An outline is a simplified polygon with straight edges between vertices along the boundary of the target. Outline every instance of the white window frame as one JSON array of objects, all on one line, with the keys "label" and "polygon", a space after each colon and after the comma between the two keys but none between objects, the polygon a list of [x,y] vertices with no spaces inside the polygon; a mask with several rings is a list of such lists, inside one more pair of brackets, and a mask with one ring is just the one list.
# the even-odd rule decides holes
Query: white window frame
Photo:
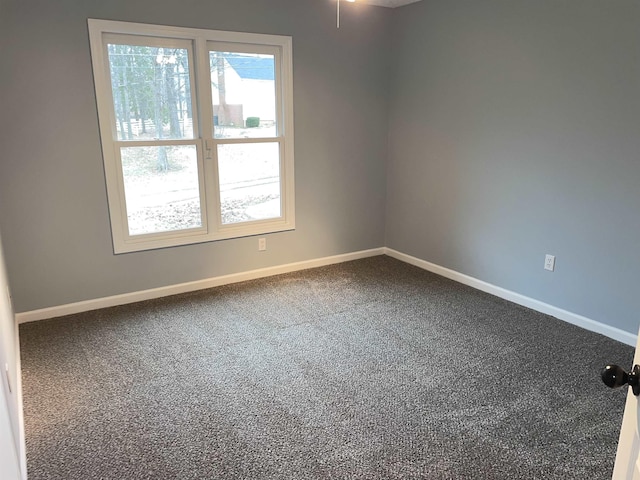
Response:
[{"label": "white window frame", "polygon": [[[220,31],[89,19],[88,24],[99,123],[114,251],[116,254],[278,232],[295,229],[294,180],[292,38],[284,36]],[[185,41],[189,44],[192,95],[194,139],[144,141],[122,141],[117,139],[114,106],[112,95],[106,40],[115,36],[155,37],[184,45]],[[120,146],[180,145],[195,145],[197,151],[202,221],[202,227],[166,232],[137,235],[129,235],[120,152]],[[276,111],[276,137],[243,139],[214,139],[211,90],[210,86],[209,49],[223,47],[230,51],[267,53],[275,55]],[[277,218],[222,225],[218,184],[217,149],[219,144],[256,143],[261,141],[278,143],[280,147],[280,188],[281,216]]]}]

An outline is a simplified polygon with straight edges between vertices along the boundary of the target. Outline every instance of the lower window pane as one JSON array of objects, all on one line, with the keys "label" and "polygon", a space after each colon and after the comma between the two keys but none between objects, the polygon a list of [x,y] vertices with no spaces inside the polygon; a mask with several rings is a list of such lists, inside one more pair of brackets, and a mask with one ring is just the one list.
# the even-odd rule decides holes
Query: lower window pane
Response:
[{"label": "lower window pane", "polygon": [[279,144],[275,142],[264,142],[266,143],[224,144],[218,146],[218,163],[222,224],[228,224],[281,217],[280,190],[280,161]]},{"label": "lower window pane", "polygon": [[198,175],[197,152],[194,145],[185,145],[181,146],[131,147],[121,147],[121,158],[124,181],[127,215],[130,235],[137,235],[181,230],[202,227],[202,221]]}]

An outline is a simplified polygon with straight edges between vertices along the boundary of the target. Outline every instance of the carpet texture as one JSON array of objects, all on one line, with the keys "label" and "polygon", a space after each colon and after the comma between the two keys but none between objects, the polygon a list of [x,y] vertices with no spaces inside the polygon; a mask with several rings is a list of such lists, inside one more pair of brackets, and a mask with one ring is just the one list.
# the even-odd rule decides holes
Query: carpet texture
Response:
[{"label": "carpet texture", "polygon": [[606,479],[611,478],[626,391],[606,389],[598,375],[607,362],[629,367],[634,355],[631,347],[383,256],[23,325],[20,332],[29,479],[441,479]]}]

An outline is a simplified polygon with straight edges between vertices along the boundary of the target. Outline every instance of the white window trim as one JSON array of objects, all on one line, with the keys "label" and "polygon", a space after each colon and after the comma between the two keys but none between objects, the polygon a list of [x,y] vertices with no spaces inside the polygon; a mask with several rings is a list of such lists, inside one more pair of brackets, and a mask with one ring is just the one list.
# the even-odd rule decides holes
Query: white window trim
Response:
[{"label": "white window trim", "polygon": [[[113,242],[114,254],[190,244],[291,230],[295,228],[294,169],[292,38],[284,36],[220,31],[90,19],[88,23],[94,78]],[[111,34],[184,39],[192,42],[191,50],[194,63],[195,88],[192,92],[192,101],[199,117],[194,116],[194,139],[171,140],[166,143],[174,145],[180,143],[196,146],[200,172],[201,203],[203,226],[195,229],[131,236],[128,232],[125,197],[119,156],[115,150],[117,144],[121,144],[114,135],[114,116],[105,45],[102,37]],[[235,143],[232,139],[212,139],[213,120],[202,114],[200,105],[211,105],[211,90],[202,86],[209,85],[208,51],[210,43],[222,44],[242,50],[242,45],[251,45],[258,48],[277,49],[279,53],[276,57],[276,86],[279,102],[277,109],[279,116],[278,136],[267,140],[280,143],[281,218],[222,225],[218,213],[220,209],[216,152],[218,143]],[[207,146],[211,148],[212,154],[207,157],[205,151]],[[136,142],[131,144],[137,146],[144,142]]]}]

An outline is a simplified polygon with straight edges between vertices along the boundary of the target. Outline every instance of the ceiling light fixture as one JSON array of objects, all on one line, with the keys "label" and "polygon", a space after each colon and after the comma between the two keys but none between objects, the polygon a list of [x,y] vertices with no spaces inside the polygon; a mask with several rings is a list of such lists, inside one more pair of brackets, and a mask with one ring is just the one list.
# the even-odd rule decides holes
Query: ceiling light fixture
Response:
[{"label": "ceiling light fixture", "polygon": [[[337,0],[337,28],[340,28],[340,0]],[[351,3],[353,3],[357,0],[345,0]]]}]

